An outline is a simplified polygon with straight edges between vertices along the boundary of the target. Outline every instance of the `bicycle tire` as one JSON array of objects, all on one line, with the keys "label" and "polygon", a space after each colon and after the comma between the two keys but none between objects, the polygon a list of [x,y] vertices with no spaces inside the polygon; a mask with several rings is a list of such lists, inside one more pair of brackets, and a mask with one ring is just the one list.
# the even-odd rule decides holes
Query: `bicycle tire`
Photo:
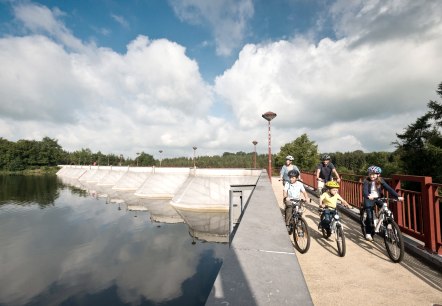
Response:
[{"label": "bicycle tire", "polygon": [[337,245],[338,253],[340,257],[344,257],[346,253],[346,248],[345,237],[343,229],[341,225],[338,225],[336,229],[336,241]]},{"label": "bicycle tire", "polygon": [[301,254],[303,254],[307,252],[310,246],[310,237],[307,224],[303,217],[299,217],[297,221],[294,225],[293,236],[295,247]]},{"label": "bicycle tire", "polygon": [[397,263],[401,262],[404,256],[404,246],[403,237],[398,225],[395,221],[389,220],[385,229],[384,236],[384,240],[386,248],[388,255],[393,262]]}]

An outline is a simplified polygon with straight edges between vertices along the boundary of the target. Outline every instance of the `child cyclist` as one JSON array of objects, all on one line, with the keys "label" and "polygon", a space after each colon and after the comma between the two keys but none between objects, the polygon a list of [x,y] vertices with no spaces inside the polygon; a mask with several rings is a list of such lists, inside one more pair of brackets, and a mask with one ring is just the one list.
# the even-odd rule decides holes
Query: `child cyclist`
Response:
[{"label": "child cyclist", "polygon": [[328,181],[325,185],[327,191],[322,194],[319,199],[319,208],[326,208],[321,215],[321,219],[318,229],[323,228],[327,229],[330,225],[331,219],[335,212],[336,211],[337,201],[340,200],[342,204],[346,207],[350,208],[350,205],[340,196],[338,192],[340,186],[338,182],[334,181]]},{"label": "child cyclist", "polygon": [[373,221],[374,205],[377,205],[380,209],[384,203],[376,201],[379,198],[384,197],[382,191],[387,190],[390,196],[395,198],[400,201],[403,201],[403,197],[399,197],[396,191],[385,182],[380,176],[382,170],[380,167],[372,165],[367,169],[368,175],[363,184],[363,200],[364,198],[362,213],[366,212],[366,216],[365,224],[366,240],[373,241],[372,235],[374,230]]},{"label": "child cyclist", "polygon": [[290,181],[285,183],[283,192],[285,208],[285,218],[287,229],[290,233],[289,223],[291,218],[292,213],[292,209],[291,199],[300,199],[300,196],[302,193],[306,201],[310,200],[306,191],[303,184],[298,180],[300,173],[296,170],[290,170],[288,173],[289,179]]}]

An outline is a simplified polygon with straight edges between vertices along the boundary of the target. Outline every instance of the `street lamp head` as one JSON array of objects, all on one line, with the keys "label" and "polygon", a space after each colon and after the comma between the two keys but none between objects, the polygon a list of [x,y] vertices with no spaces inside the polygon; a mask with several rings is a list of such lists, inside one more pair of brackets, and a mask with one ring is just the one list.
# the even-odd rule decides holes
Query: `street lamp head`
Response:
[{"label": "street lamp head", "polygon": [[195,146],[193,146],[193,150],[196,150],[198,148]]},{"label": "street lamp head", "polygon": [[159,150],[160,155],[163,151],[164,150]]},{"label": "street lamp head", "polygon": [[252,142],[253,145],[257,145],[258,142],[255,140],[253,141]]},{"label": "street lamp head", "polygon": [[262,115],[263,118],[270,122],[273,119],[277,116],[277,114],[273,112],[269,111],[263,114]]}]

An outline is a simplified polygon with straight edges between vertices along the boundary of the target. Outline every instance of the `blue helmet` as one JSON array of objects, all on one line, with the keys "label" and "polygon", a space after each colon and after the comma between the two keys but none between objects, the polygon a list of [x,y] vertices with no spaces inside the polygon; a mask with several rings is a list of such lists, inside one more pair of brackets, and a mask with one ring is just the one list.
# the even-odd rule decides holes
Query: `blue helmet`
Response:
[{"label": "blue helmet", "polygon": [[377,174],[381,174],[382,170],[380,167],[372,165],[373,166],[370,166],[367,170],[368,174],[373,173]]}]

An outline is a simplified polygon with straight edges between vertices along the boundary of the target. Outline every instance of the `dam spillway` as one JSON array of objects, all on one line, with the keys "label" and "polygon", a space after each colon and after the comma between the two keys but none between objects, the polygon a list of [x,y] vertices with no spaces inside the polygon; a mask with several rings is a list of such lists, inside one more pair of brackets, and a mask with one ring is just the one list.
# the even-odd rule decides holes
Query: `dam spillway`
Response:
[{"label": "dam spillway", "polygon": [[217,169],[138,167],[93,166],[79,166],[69,165],[62,167],[56,174],[64,183],[87,191],[95,197],[105,197],[109,203],[115,203],[125,206],[127,210],[149,211],[153,222],[173,223],[184,222],[188,225],[190,234],[196,238],[209,241],[225,242],[229,241],[229,235],[237,222],[253,191],[262,172],[262,169],[231,169],[223,168]]}]

